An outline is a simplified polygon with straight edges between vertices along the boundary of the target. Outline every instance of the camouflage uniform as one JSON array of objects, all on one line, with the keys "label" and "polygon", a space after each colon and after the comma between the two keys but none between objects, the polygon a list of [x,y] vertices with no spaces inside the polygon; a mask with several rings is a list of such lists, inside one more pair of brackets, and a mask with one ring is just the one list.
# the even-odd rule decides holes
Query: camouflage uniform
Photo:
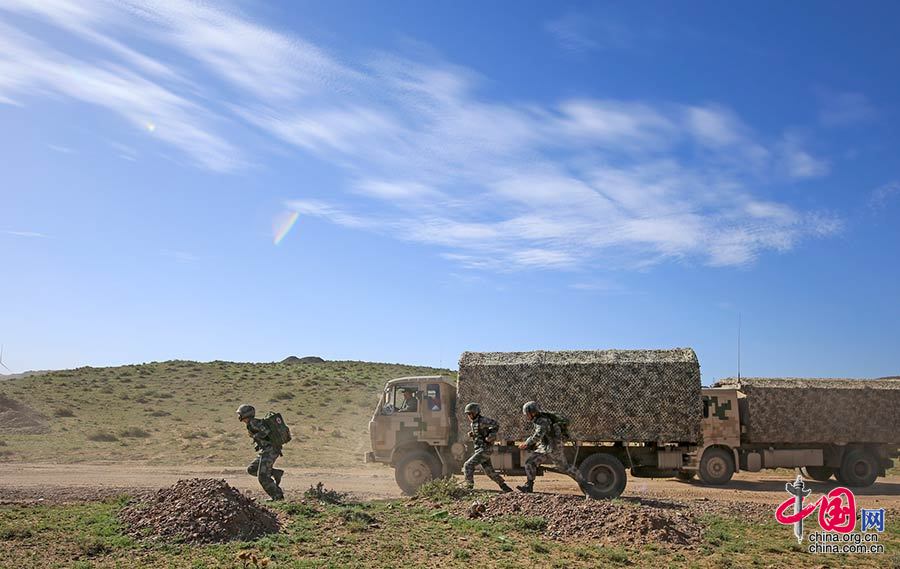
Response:
[{"label": "camouflage uniform", "polygon": [[474,451],[472,455],[464,464],[464,474],[466,482],[470,486],[474,484],[474,473],[476,466],[480,465],[486,475],[502,488],[506,487],[505,481],[500,474],[494,471],[490,459],[493,439],[500,427],[499,423],[493,419],[478,415],[470,423],[470,435],[474,441]]},{"label": "camouflage uniform", "polygon": [[418,400],[413,396],[404,401],[398,410],[398,412],[417,412]]},{"label": "camouflage uniform", "polygon": [[527,448],[533,451],[526,461],[524,467],[529,485],[534,483],[539,465],[549,462],[555,464],[557,468],[569,474],[582,486],[585,482],[577,468],[573,465],[569,465],[564,453],[562,435],[549,416],[540,412],[533,420],[534,432],[525,442]]},{"label": "camouflage uniform", "polygon": [[269,438],[269,430],[261,419],[251,418],[247,423],[248,434],[253,438],[258,456],[246,469],[249,474],[257,477],[261,486],[272,499],[283,499],[284,495],[280,487],[280,481],[285,471],[274,468],[274,463],[282,454],[280,446],[273,445]]}]

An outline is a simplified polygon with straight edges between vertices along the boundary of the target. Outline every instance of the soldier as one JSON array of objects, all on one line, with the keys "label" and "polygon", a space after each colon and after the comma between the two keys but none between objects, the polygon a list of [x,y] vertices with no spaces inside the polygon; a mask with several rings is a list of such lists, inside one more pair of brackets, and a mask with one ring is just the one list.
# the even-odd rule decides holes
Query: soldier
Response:
[{"label": "soldier", "polygon": [[468,436],[474,440],[474,451],[472,455],[464,464],[464,471],[466,486],[471,490],[474,486],[474,473],[476,466],[480,465],[487,476],[496,483],[504,493],[512,491],[499,473],[495,472],[491,464],[490,455],[492,451],[493,440],[499,428],[499,424],[495,420],[481,415],[480,406],[476,403],[469,403],[465,408],[465,413],[471,421],[470,429]]},{"label": "soldier", "polygon": [[417,408],[418,400],[414,397],[416,390],[413,388],[404,388],[402,391],[404,397],[404,401],[398,409],[399,412],[416,412]]},{"label": "soldier", "polygon": [[534,450],[526,461],[524,466],[527,478],[526,484],[516,487],[523,493],[532,493],[538,466],[547,462],[552,462],[560,470],[564,471],[574,478],[583,491],[586,483],[580,473],[574,465],[569,465],[565,456],[563,446],[563,434],[549,413],[542,413],[537,403],[531,400],[523,405],[523,413],[534,425],[534,433],[518,447],[523,450]]},{"label": "soldier", "polygon": [[255,407],[243,403],[236,411],[240,421],[246,424],[249,436],[253,439],[258,456],[246,469],[249,474],[257,477],[260,484],[264,490],[270,497],[271,501],[284,500],[284,494],[280,486],[284,471],[274,468],[274,463],[282,454],[281,446],[272,443],[269,436],[269,429],[262,420],[255,418]]}]

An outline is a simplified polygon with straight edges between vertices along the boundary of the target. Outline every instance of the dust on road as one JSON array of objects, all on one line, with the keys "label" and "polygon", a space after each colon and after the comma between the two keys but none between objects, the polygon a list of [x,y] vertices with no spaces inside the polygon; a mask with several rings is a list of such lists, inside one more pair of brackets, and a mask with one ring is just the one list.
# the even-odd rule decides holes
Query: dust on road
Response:
[{"label": "dust on road", "polygon": [[[243,467],[201,466],[197,465],[159,466],[135,463],[83,464],[0,463],[0,502],[34,501],[42,498],[47,502],[80,501],[167,487],[184,478],[223,478],[232,486],[265,498],[255,478],[247,474]],[[794,476],[787,470],[765,473],[738,473],[728,485],[720,487],[705,486],[697,482],[686,483],[672,479],[629,478],[624,497],[634,498],[766,504],[774,507],[786,498],[785,485]],[[402,494],[395,484],[392,469],[379,465],[362,466],[349,468],[287,468],[282,484],[287,494],[297,496],[319,481],[340,492],[347,492],[362,500],[400,498]],[[900,511],[900,475],[879,479],[873,487],[854,490],[860,507],[882,507]],[[536,480],[535,491],[577,495],[579,489],[572,480],[562,475],[548,474]],[[826,492],[836,484],[811,481],[807,483],[815,495]],[[495,491],[495,484],[483,477],[476,477],[478,487]],[[510,482],[518,483],[516,476]]]}]

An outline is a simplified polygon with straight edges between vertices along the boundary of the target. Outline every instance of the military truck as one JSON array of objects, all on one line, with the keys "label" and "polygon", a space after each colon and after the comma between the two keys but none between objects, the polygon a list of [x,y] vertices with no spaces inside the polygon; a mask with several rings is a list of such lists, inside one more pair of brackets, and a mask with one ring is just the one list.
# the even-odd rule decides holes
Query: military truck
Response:
[{"label": "military truck", "polygon": [[[499,352],[467,352],[461,355],[458,381],[442,376],[400,378],[388,381],[369,425],[372,450],[366,454],[366,461],[393,466],[398,487],[410,495],[428,480],[457,473],[471,450],[466,434],[470,425],[462,410],[468,402],[479,402],[483,413],[501,423],[491,460],[495,469],[506,475],[524,475],[524,464],[530,452],[516,448],[532,431],[520,412],[523,402],[538,401],[544,409],[567,416],[572,439],[563,447],[568,461],[577,466],[586,480],[592,498],[614,498],[622,493],[626,485],[626,466],[634,476],[675,476],[696,454],[700,443],[702,407],[699,363],[692,348],[666,350],[635,350]],[[415,410],[399,411],[404,400],[403,391],[414,391]]]},{"label": "military truck", "polygon": [[892,458],[900,455],[900,381],[893,379],[871,380],[847,379],[755,378],[727,378],[702,391],[702,445],[693,458],[679,473],[679,478],[690,479],[696,474],[707,484],[719,485],[727,483],[738,470],[757,472],[763,469],[800,467],[808,478],[825,482],[832,477],[848,487],[868,487],[892,465]]}]

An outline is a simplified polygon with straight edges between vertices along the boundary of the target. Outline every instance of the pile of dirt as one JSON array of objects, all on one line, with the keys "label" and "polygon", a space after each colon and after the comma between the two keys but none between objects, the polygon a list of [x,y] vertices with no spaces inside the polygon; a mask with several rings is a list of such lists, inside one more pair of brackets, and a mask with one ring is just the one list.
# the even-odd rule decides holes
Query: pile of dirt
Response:
[{"label": "pile of dirt", "polygon": [[625,545],[644,545],[649,542],[678,546],[689,546],[699,543],[702,537],[702,526],[686,508],[673,504],[642,505],[626,501],[596,501],[570,495],[509,493],[495,495],[486,500],[475,502],[468,506],[465,513],[470,518],[491,519],[506,516],[522,517],[524,524],[550,538],[559,540],[586,539],[596,540],[604,544]]},{"label": "pile of dirt", "polygon": [[173,486],[159,490],[144,500],[124,508],[120,516],[130,535],[138,537],[165,538],[194,543],[212,543],[239,540],[252,540],[280,530],[276,515],[222,480],[193,478],[179,481]]},{"label": "pile of dirt", "polygon": [[50,431],[48,418],[30,407],[4,395],[0,394],[0,434],[43,434]]}]

